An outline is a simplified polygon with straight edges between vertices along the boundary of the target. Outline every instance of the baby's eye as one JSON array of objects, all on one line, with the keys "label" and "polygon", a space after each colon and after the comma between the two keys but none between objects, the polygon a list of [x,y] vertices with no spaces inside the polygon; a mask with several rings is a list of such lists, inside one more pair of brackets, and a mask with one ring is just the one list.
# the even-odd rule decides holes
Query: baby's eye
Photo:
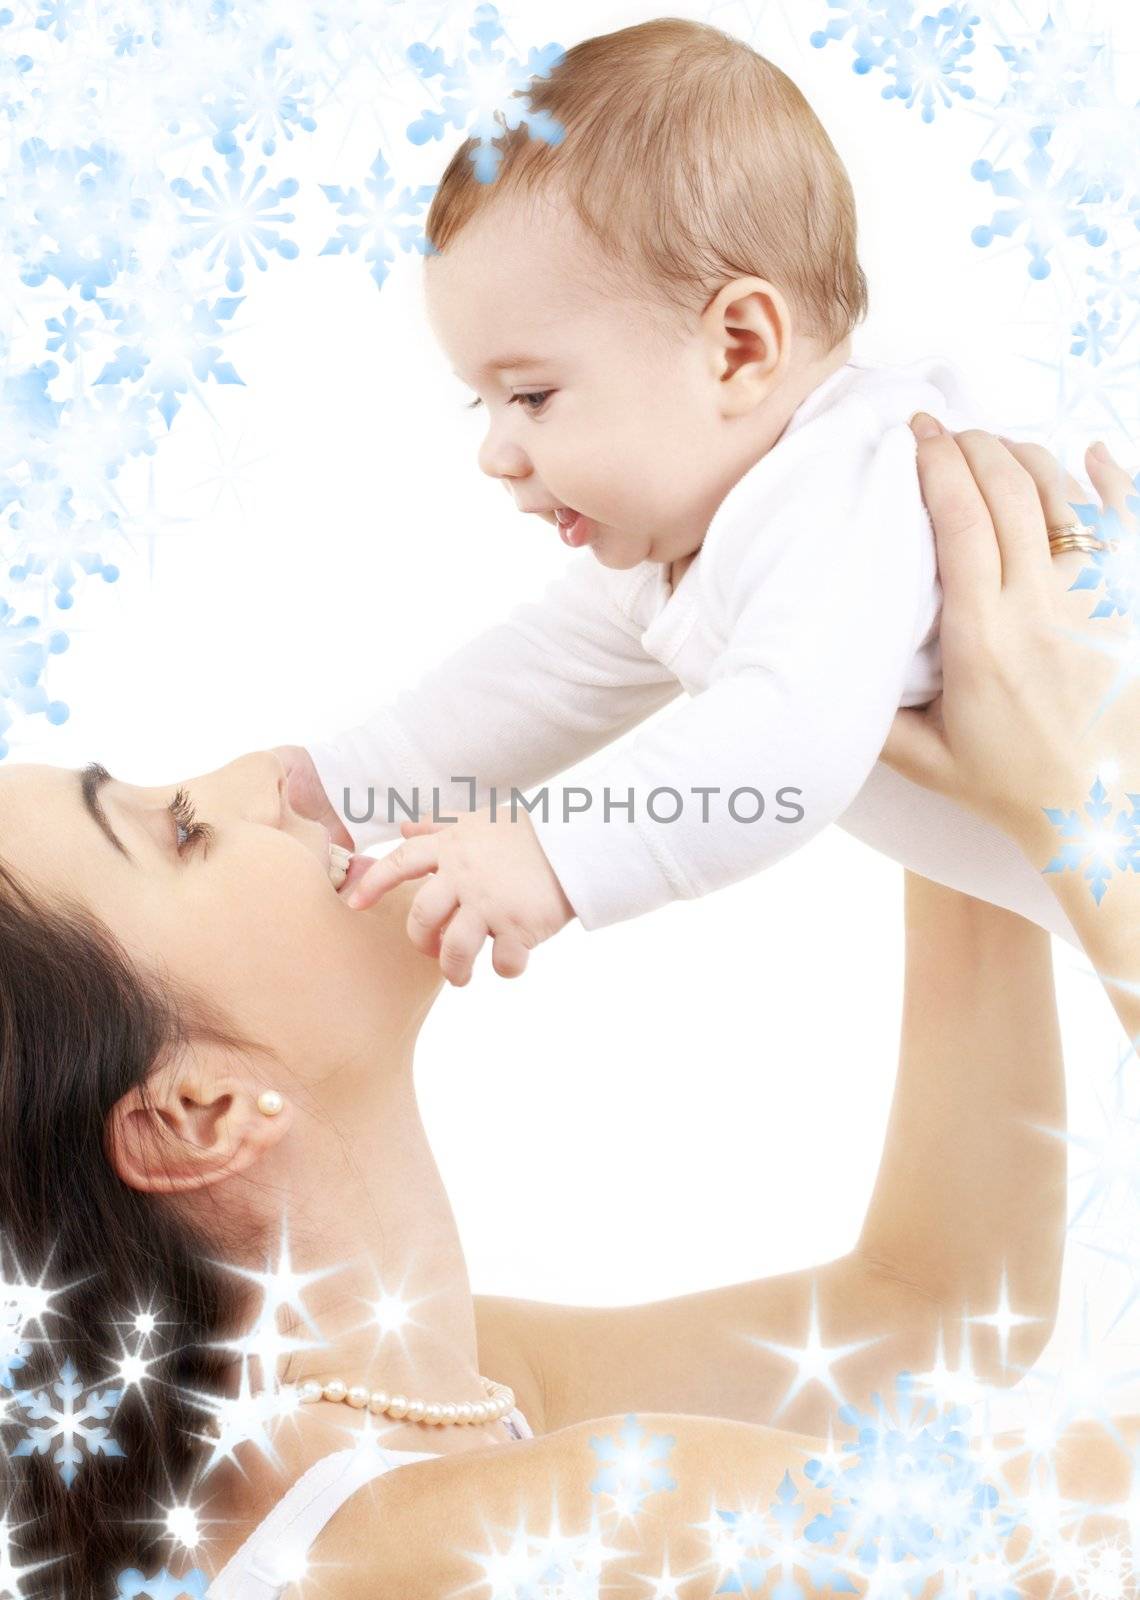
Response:
[{"label": "baby's eye", "polygon": [[[524,404],[522,409],[532,415],[538,415],[542,408],[542,405],[554,391],[538,391],[517,394],[512,396],[507,403],[512,404],[520,401],[524,402],[538,400],[540,404],[534,407]],[[466,404],[466,409],[473,409],[483,406],[482,398],[477,398]]]},{"label": "baby's eye", "polygon": [[541,410],[546,400],[553,391],[538,391],[513,395],[508,403],[524,402],[536,400],[541,403],[536,407],[532,408],[524,403],[522,409],[533,415],[537,415]]}]

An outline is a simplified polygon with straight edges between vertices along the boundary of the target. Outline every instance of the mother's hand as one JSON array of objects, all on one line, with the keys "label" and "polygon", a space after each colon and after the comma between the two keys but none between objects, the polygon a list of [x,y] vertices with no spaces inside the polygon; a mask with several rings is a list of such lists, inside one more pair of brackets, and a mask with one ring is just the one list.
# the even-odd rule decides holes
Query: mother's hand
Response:
[{"label": "mother's hand", "polygon": [[[1092,555],[1049,553],[1048,528],[1072,522],[1071,506],[1084,498],[1081,488],[1039,446],[1009,445],[980,431],[951,436],[935,424],[934,434],[919,433],[919,472],[935,530],[944,595],[941,632],[943,695],[924,711],[899,711],[881,758],[902,774],[959,801],[1003,829],[1043,873],[1095,967],[1128,1036],[1140,1047],[1140,632],[1127,610],[1096,618],[1090,589],[1072,587],[1079,570],[1094,565]],[[1088,453],[1087,465],[1126,559],[1140,541],[1134,485],[1115,461]],[[1129,580],[1123,570],[1114,601],[1128,599]]]},{"label": "mother's hand", "polygon": [[[919,476],[935,530],[944,598],[941,631],[944,694],[929,709],[899,712],[881,758],[901,774],[953,798],[996,824],[1022,845],[1043,839],[1043,807],[1078,809],[1105,763],[1116,762],[1122,786],[1140,790],[1140,628],[1128,615],[1089,619],[1096,602],[1088,589],[1071,589],[1077,573],[1094,562],[1091,554],[1050,554],[1047,528],[1074,522],[1073,504],[1087,500],[1084,491],[1041,446],[1007,444],[983,431],[952,435],[939,428],[925,438],[917,418]],[[1115,511],[1126,539],[1137,538],[1137,489],[1121,466],[1090,451],[1085,461],[1104,508]]]}]

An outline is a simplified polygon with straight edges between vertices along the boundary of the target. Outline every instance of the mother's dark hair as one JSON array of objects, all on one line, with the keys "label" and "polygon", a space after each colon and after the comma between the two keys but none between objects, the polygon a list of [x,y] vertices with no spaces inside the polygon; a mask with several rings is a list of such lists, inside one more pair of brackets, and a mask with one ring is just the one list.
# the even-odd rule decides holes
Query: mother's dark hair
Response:
[{"label": "mother's dark hair", "polygon": [[[184,1498],[209,1447],[202,1439],[209,1419],[190,1394],[222,1394],[234,1354],[210,1345],[239,1331],[249,1287],[210,1256],[231,1251],[221,1228],[204,1239],[164,1199],[132,1189],[119,1178],[108,1156],[105,1131],[112,1106],[174,1052],[203,1037],[241,1051],[251,1044],[226,1029],[199,996],[139,969],[96,916],[59,899],[42,899],[0,863],[0,1269],[5,1279],[61,1287],[39,1327],[29,1325],[23,1363],[7,1373],[12,1389],[45,1393],[52,1406],[61,1403],[51,1386],[69,1358],[84,1389],[124,1389],[105,1425],[124,1455],[83,1455],[70,1488],[52,1458],[60,1443],[57,1435],[45,1453],[12,1454],[21,1437],[35,1437],[37,1422],[0,1389],[0,1419],[5,1447],[3,1494],[15,1568],[50,1562],[21,1580],[25,1595],[63,1600],[108,1600],[123,1568],[184,1570],[192,1565],[171,1548],[163,1526],[163,1508]],[[155,1358],[140,1386],[118,1381],[119,1361],[134,1350]],[[153,1340],[132,1341],[132,1318],[149,1310],[157,1319]]]}]

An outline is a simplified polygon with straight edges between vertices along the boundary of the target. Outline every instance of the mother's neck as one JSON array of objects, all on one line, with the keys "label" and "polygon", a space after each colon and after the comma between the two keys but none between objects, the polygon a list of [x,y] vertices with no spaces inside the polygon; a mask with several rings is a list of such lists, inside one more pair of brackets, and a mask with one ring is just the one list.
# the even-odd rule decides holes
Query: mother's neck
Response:
[{"label": "mother's neck", "polygon": [[[387,1018],[377,1026],[366,1059],[344,1064],[298,1093],[289,1132],[256,1164],[257,1231],[269,1231],[269,1257],[239,1264],[260,1274],[281,1264],[305,1283],[292,1307],[278,1310],[276,1327],[284,1337],[321,1346],[294,1350],[276,1363],[279,1382],[342,1380],[430,1401],[475,1402],[487,1398],[479,1379],[474,1302],[455,1218],[422,1123],[414,1089],[413,1057],[419,1029],[443,983],[438,967],[410,947],[404,927],[407,895],[375,907],[376,919],[392,924],[381,936]],[[488,1429],[424,1429],[383,1416],[371,1419],[391,1448],[453,1449],[465,1435],[473,1448]],[[371,1415],[331,1401],[305,1407],[306,1419],[356,1429]],[[264,1380],[256,1366],[249,1376],[255,1388]]]},{"label": "mother's neck", "polygon": [[303,1303],[310,1325],[297,1316],[286,1317],[297,1340],[324,1338],[324,1347],[293,1352],[283,1364],[283,1381],[342,1377],[347,1383],[430,1400],[476,1402],[486,1397],[478,1381],[475,1313],[467,1269],[452,1209],[424,1129],[415,1096],[410,1045],[405,1063],[384,1063],[365,1098],[346,1084],[341,1093],[323,1095],[328,1124],[315,1130],[290,1182],[289,1221],[291,1266],[297,1273],[324,1273],[304,1290]]}]

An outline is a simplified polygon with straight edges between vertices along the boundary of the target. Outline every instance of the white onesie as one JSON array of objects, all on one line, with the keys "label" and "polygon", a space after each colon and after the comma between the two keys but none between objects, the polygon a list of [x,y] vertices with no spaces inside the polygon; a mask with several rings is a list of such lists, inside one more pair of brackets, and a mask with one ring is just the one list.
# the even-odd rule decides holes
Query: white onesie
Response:
[{"label": "white onesie", "polygon": [[[420,814],[453,816],[491,802],[508,816],[512,789],[529,792],[536,835],[581,923],[591,930],[734,883],[798,848],[832,822],[924,876],[1016,912],[1079,946],[1078,938],[1038,869],[1001,832],[950,801],[907,781],[877,760],[897,708],[926,704],[942,687],[938,633],[941,599],[933,531],[921,497],[910,416],[925,409],[955,430],[979,425],[980,413],[953,366],[930,360],[899,368],[849,363],[829,376],[799,407],[781,438],[727,493],[675,591],[659,562],[607,570],[585,549],[537,601],[521,604],[356,728],[308,745],[322,782],[361,850],[399,835],[399,825],[417,790]],[[688,698],[567,786],[546,782],[666,706],[683,689]],[[1071,809],[1074,796],[1057,795],[1046,802]]]}]

